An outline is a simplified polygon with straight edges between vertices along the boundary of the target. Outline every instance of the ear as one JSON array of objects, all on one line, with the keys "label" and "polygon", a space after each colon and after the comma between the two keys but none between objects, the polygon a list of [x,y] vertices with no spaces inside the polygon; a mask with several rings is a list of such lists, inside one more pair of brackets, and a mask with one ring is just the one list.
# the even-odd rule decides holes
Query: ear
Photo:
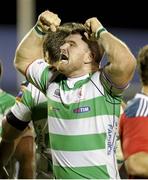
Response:
[{"label": "ear", "polygon": [[84,61],[85,64],[89,64],[92,63],[95,58],[95,56],[92,52],[88,52],[90,53],[86,54],[86,57]]}]

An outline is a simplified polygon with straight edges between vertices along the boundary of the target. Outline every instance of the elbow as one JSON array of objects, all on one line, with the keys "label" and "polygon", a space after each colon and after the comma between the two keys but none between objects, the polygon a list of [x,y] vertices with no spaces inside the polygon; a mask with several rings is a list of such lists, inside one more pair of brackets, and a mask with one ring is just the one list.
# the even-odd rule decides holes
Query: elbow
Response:
[{"label": "elbow", "polygon": [[136,65],[137,65],[135,57],[131,55],[132,56],[125,57],[126,59],[125,58],[119,66],[118,69],[123,77],[125,77],[125,78],[127,81],[128,83],[133,77],[136,69]]},{"label": "elbow", "polygon": [[13,64],[16,69],[17,70],[22,73],[23,73],[23,72],[20,67],[19,63],[15,60]]},{"label": "elbow", "polygon": [[19,61],[20,63],[19,58],[19,51],[17,49],[15,53],[14,62],[13,63],[16,69],[19,69]]},{"label": "elbow", "polygon": [[127,63],[125,68],[126,70],[126,74],[128,75],[127,78],[129,77],[129,81],[133,78],[136,68],[137,64],[136,60],[134,56],[130,57],[130,58]]},{"label": "elbow", "polygon": [[23,74],[24,74],[25,71],[25,67],[23,62],[23,58],[21,54],[18,50],[16,50],[14,59],[13,64],[16,69]]},{"label": "elbow", "polygon": [[19,64],[16,57],[14,59],[13,65],[14,63],[14,67],[18,70],[19,70]]},{"label": "elbow", "polygon": [[119,70],[120,68],[121,72],[125,72],[130,74],[134,72],[136,68],[136,63],[137,65],[136,60],[135,56],[132,54],[132,52],[126,47],[128,46],[123,46],[122,51],[119,51],[119,53],[117,57],[116,58],[118,57],[119,61],[118,60]]},{"label": "elbow", "polygon": [[130,58],[128,62],[130,62],[126,64],[128,65],[129,64],[131,71],[131,72],[135,72],[136,66],[137,66],[137,62],[134,56],[130,57]]}]

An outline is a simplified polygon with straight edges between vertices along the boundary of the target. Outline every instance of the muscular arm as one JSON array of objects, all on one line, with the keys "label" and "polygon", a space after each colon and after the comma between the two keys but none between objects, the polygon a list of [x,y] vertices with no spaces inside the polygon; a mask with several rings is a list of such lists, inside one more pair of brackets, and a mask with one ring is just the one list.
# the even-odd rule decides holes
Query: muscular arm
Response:
[{"label": "muscular arm", "polygon": [[35,27],[30,30],[17,47],[14,60],[14,64],[17,69],[23,74],[25,74],[27,67],[35,60],[41,58],[43,58],[43,54],[42,47],[44,39],[44,35],[48,30],[55,31],[56,31],[56,27],[60,25],[60,20],[57,15],[49,11],[45,11],[39,15],[38,20]]},{"label": "muscular arm", "polygon": [[43,41],[44,37],[44,36],[39,37],[36,32],[33,27],[33,29],[31,29],[23,39],[19,45],[16,50],[14,61],[15,66],[21,73],[25,74],[25,72],[28,66],[35,60],[43,57],[42,46]]},{"label": "muscular arm", "polygon": [[136,61],[133,55],[130,51],[126,44],[121,41],[111,34],[112,33],[107,32],[100,35],[99,43],[101,43],[101,44],[105,50],[106,53],[108,57],[109,63],[109,65],[105,67],[105,71],[109,76],[113,83],[114,83],[119,86],[122,86],[128,83],[128,82],[133,76],[136,65]]},{"label": "muscular arm", "polygon": [[[99,39],[98,40],[98,44],[103,47],[104,50],[108,58],[108,66],[105,67],[105,72],[109,77],[112,82],[118,86],[123,86],[128,83],[128,82],[133,76],[136,65],[136,61],[133,55],[125,43],[124,43],[116,37],[104,29],[102,25],[98,20],[97,18],[89,18],[85,23],[86,28],[91,32],[92,32],[93,37],[95,33],[95,38]],[[98,31],[98,29],[100,29],[103,31]]]},{"label": "muscular arm", "polygon": [[128,158],[125,162],[126,169],[128,173],[128,174],[136,176],[147,177],[148,177],[148,153],[146,152],[138,152],[140,153],[136,153],[128,157]]}]

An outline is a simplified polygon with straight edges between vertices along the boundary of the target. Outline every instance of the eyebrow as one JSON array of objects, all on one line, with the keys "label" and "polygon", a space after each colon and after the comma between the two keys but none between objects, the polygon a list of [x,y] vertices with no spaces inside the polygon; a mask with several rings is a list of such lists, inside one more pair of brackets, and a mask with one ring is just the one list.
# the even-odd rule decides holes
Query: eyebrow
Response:
[{"label": "eyebrow", "polygon": [[73,40],[68,40],[63,43],[70,43],[75,44],[77,43]]}]

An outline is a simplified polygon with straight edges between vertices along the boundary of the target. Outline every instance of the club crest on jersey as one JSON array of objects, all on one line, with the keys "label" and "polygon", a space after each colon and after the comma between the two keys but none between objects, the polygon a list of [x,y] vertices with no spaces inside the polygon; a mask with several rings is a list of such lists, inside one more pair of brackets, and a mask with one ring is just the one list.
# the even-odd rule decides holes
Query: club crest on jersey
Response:
[{"label": "club crest on jersey", "polygon": [[56,89],[54,92],[54,96],[56,97],[60,97],[60,89]]},{"label": "club crest on jersey", "polygon": [[90,107],[88,106],[83,106],[85,107],[80,107],[73,110],[74,113],[82,113],[89,112],[90,111]]}]

